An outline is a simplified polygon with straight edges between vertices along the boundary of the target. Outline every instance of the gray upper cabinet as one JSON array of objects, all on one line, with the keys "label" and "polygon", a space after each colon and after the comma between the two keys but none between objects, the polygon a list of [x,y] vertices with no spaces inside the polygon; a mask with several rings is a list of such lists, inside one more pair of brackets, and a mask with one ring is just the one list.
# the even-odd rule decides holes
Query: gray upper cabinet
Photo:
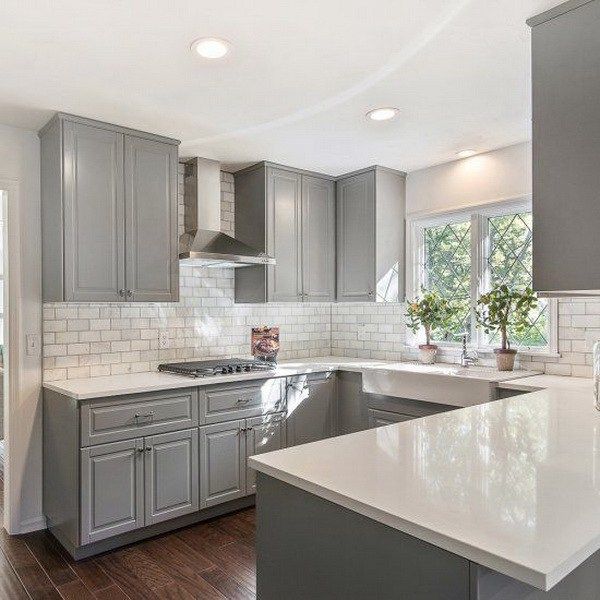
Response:
[{"label": "gray upper cabinet", "polygon": [[237,302],[269,302],[330,301],[334,300],[335,278],[335,217],[334,178],[267,163],[260,163],[235,174],[236,200],[235,204],[236,238],[275,257],[277,264],[273,266],[255,266],[235,270],[235,297]]},{"label": "gray upper cabinet", "polygon": [[375,174],[371,171],[350,177],[338,182],[337,197],[338,245],[338,299],[342,301],[372,301],[375,293]]},{"label": "gray upper cabinet", "polygon": [[178,299],[177,198],[177,141],[71,115],[57,114],[40,132],[41,156],[42,235],[43,299],[49,301],[171,301]]},{"label": "gray upper cabinet", "polygon": [[145,438],[145,524],[148,525],[194,512],[199,509],[199,477],[198,462],[199,458],[198,439],[198,429],[162,434]]},{"label": "gray upper cabinet", "polygon": [[[64,258],[69,257],[64,266],[64,286],[68,299],[78,301],[120,300],[119,290],[125,288],[124,247],[124,192],[122,184],[123,176],[123,134],[78,123],[64,122],[64,209],[66,219],[64,233]],[[54,261],[60,261],[60,255],[45,257]]]},{"label": "gray upper cabinet", "polygon": [[267,169],[267,251],[269,255],[276,257],[277,265],[267,267],[268,289],[268,299],[275,302],[300,301],[302,296],[301,235],[301,190],[302,182],[301,177],[298,173],[277,169]]},{"label": "gray upper cabinet", "polygon": [[528,21],[532,25],[533,77],[533,286],[536,291],[574,293],[600,289],[600,262],[596,258],[600,253],[600,203],[599,199],[600,181],[600,40],[600,1],[571,1]]},{"label": "gray upper cabinet", "polygon": [[333,301],[335,297],[335,185],[333,181],[309,176],[302,176],[302,292],[304,301],[324,302]]},{"label": "gray upper cabinet", "polygon": [[405,190],[405,173],[379,167],[373,167],[356,173],[341,177],[337,182],[337,300],[345,302],[351,301],[358,302],[384,301],[396,302],[404,299]]},{"label": "gray upper cabinet", "polygon": [[131,136],[125,136],[125,161],[126,287],[130,300],[171,302],[178,300],[178,246],[177,201],[173,202],[173,198],[177,199],[177,170],[178,154],[176,146]]}]

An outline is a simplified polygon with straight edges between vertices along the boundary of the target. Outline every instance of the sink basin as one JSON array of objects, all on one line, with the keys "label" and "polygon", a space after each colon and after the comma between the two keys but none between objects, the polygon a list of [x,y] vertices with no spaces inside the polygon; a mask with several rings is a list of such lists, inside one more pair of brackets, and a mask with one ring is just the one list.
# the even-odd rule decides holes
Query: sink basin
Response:
[{"label": "sink basin", "polygon": [[495,399],[495,389],[497,382],[536,374],[528,371],[512,372],[502,372],[491,367],[475,366],[466,368],[459,365],[424,365],[417,363],[394,363],[383,368],[377,367],[363,370],[363,392],[417,400],[454,406],[463,407],[479,404]]}]

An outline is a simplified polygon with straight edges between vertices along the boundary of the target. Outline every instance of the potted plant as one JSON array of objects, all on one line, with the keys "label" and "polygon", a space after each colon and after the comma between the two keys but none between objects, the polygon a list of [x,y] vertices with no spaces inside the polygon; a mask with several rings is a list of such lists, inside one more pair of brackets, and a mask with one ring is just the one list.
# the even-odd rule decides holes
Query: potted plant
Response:
[{"label": "potted plant", "polygon": [[408,317],[407,326],[416,334],[422,326],[425,333],[426,343],[419,345],[419,359],[422,364],[431,364],[435,362],[438,346],[431,343],[431,339],[432,333],[436,330],[443,330],[447,324],[450,316],[450,307],[448,301],[435,292],[422,289],[422,296],[409,303],[406,315]]},{"label": "potted plant", "polygon": [[481,296],[477,302],[476,313],[477,322],[487,334],[500,333],[501,347],[494,350],[498,371],[513,371],[517,350],[511,348],[511,343],[509,337],[509,332],[519,334],[524,332],[529,326],[529,317],[531,310],[537,307],[537,297],[529,287],[522,290],[512,290],[506,285],[498,285],[489,292]]}]

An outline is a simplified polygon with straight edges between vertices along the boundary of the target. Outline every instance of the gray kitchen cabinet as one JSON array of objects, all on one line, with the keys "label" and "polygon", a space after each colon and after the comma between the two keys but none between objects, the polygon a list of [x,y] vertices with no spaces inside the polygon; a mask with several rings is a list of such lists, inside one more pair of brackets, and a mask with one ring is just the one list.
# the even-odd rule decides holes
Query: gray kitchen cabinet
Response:
[{"label": "gray kitchen cabinet", "polygon": [[177,141],[162,137],[76,116],[59,113],[39,132],[41,144],[42,266],[43,301],[172,301],[178,298],[177,196]]},{"label": "gray kitchen cabinet", "polygon": [[202,508],[216,505],[246,495],[245,478],[246,473],[245,462],[245,420],[237,420],[223,423],[218,423],[200,427],[200,504]]},{"label": "gray kitchen cabinet", "polygon": [[336,381],[334,372],[301,375],[289,378],[287,392],[287,446],[293,446],[320,440],[333,436],[337,430]]},{"label": "gray kitchen cabinet", "polygon": [[191,513],[199,509],[199,467],[198,429],[193,429],[150,436],[145,438],[145,526]]},{"label": "gray kitchen cabinet", "polygon": [[413,419],[414,417],[406,414],[370,408],[368,411],[368,424],[369,428],[375,428]]},{"label": "gray kitchen cabinet", "polygon": [[339,371],[337,374],[337,411],[338,431],[340,435],[352,433],[366,429],[368,426],[368,412],[362,388],[362,375],[358,372],[353,372]]},{"label": "gray kitchen cabinet", "polygon": [[277,264],[273,266],[255,266],[235,270],[235,298],[237,302],[271,302],[330,301],[334,299],[335,274],[335,216],[334,177],[303,171],[269,163],[260,163],[235,173],[236,200],[235,205],[236,238],[276,258]]},{"label": "gray kitchen cabinet", "polygon": [[379,419],[383,420],[387,419],[392,422],[396,422],[418,418],[457,409],[459,407],[405,398],[399,398],[376,394],[371,394],[365,393],[363,398],[368,409],[368,419],[369,427],[378,425],[371,425]]},{"label": "gray kitchen cabinet", "polygon": [[246,490],[247,494],[252,494],[256,492],[256,474],[254,470],[247,465],[247,459],[251,456],[284,448],[287,446],[285,417],[285,412],[272,415],[268,415],[263,417],[257,417],[246,420]]},{"label": "gray kitchen cabinet", "polygon": [[173,302],[179,299],[179,285],[177,182],[178,146],[132,136],[125,136],[125,206],[126,288],[129,301]]},{"label": "gray kitchen cabinet", "polygon": [[335,185],[333,181],[311,176],[302,176],[302,292],[304,301],[321,302],[332,302],[335,298]]},{"label": "gray kitchen cabinet", "polygon": [[340,177],[337,182],[336,215],[337,239],[337,301],[367,302],[378,301],[396,302],[404,299],[405,188],[405,173],[379,167],[374,167]]},{"label": "gray kitchen cabinet", "polygon": [[97,541],[139,528],[144,525],[144,465],[143,461],[144,447],[143,438],[132,439],[88,448],[81,449],[81,542],[85,544]]},{"label": "gray kitchen cabinet", "polygon": [[600,293],[600,262],[594,258],[600,253],[600,204],[598,200],[600,185],[600,106],[597,101],[600,91],[600,1],[570,1],[529,20],[532,30],[533,156],[533,288],[537,291],[570,296],[591,291]]},{"label": "gray kitchen cabinet", "polygon": [[268,299],[275,302],[298,301],[302,298],[302,271],[301,260],[302,256],[301,225],[302,214],[301,209],[301,176],[297,173],[279,169],[270,168],[267,172],[267,253],[271,256],[276,256],[277,265],[267,267],[268,291]]}]

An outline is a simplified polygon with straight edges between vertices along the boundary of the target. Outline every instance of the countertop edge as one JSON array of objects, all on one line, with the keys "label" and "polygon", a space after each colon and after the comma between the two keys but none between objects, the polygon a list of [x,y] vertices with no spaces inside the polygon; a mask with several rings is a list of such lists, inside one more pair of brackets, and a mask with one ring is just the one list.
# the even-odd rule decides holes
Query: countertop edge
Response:
[{"label": "countertop edge", "polygon": [[408,520],[398,517],[354,499],[278,469],[261,461],[259,455],[249,458],[249,466],[267,475],[383,524],[488,568],[544,591],[548,591],[589,556],[593,553],[592,551],[580,561],[574,561],[575,565],[562,564],[560,571],[544,573],[496,555]]}]

